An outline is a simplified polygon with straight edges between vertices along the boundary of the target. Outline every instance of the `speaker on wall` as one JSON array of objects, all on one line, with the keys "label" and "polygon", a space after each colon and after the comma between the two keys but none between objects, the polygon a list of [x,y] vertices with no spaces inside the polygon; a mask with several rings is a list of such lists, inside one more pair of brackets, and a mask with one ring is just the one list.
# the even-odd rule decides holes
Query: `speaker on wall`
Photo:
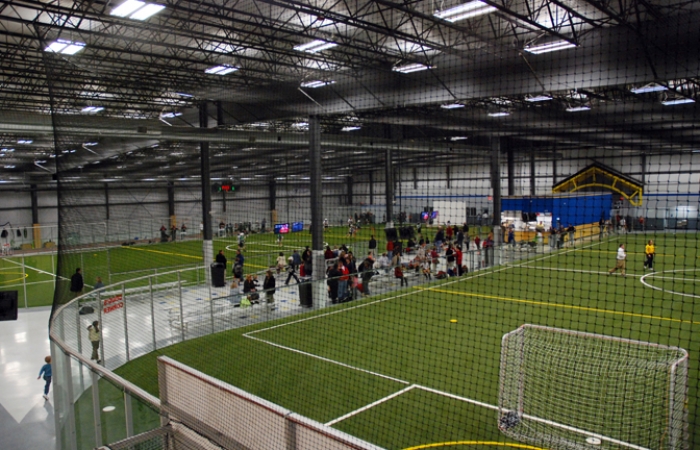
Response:
[{"label": "speaker on wall", "polygon": [[17,320],[18,316],[18,291],[0,291],[0,321]]}]

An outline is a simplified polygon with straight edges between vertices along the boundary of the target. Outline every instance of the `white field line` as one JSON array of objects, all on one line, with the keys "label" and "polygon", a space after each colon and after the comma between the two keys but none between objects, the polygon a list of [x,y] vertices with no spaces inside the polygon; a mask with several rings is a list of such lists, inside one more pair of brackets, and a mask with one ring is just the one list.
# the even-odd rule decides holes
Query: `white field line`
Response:
[{"label": "white field line", "polygon": [[472,404],[489,409],[494,410],[499,410],[498,406],[482,402],[472,399],[460,396],[442,391],[424,386],[419,385],[415,385],[415,387],[422,390],[440,395]]},{"label": "white field line", "polygon": [[9,270],[17,270],[13,267],[3,267],[5,268],[0,268],[0,271]]},{"label": "white field line", "polygon": [[334,360],[285,346],[251,336],[243,335],[248,338],[254,340],[285,350],[286,350],[323,361],[361,372],[376,376],[407,385],[411,383],[407,381],[393,377],[364,369]]},{"label": "white field line", "polygon": [[[578,273],[599,274],[604,275],[610,273],[606,271],[594,271],[574,269],[555,268],[551,267],[541,266],[523,266],[523,268],[530,269],[547,270],[554,271],[571,272]],[[637,274],[633,274],[627,273],[626,275],[633,277],[641,277],[642,275]]]},{"label": "white field line", "polygon": [[57,277],[65,280],[69,280],[69,278],[58,276],[49,272],[36,268],[26,264],[23,265],[23,264],[15,262],[16,261],[6,260],[9,262],[18,266],[28,268],[40,273],[43,273],[49,275],[53,277]]},{"label": "white field line", "polygon": [[0,287],[4,288],[2,289],[8,288],[26,286],[49,283],[54,283],[54,280],[47,280],[45,281],[31,282],[24,284],[3,285],[0,281]]},{"label": "white field line", "polygon": [[417,385],[411,385],[403,389],[387,396],[367,405],[355,410],[348,413],[329,422],[325,423],[326,426],[331,426],[335,424],[367,410],[373,407],[392,399],[409,391],[417,387]]}]

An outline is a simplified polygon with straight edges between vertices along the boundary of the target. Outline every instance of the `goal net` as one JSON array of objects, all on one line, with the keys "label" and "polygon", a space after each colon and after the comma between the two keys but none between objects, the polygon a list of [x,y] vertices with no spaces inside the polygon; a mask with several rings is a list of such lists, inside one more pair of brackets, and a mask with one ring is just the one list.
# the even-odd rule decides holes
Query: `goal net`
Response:
[{"label": "goal net", "polygon": [[526,324],[504,335],[502,341],[499,392],[499,429],[506,435],[516,440],[550,449],[686,449],[687,413],[686,405],[688,354],[684,349],[596,334]]}]

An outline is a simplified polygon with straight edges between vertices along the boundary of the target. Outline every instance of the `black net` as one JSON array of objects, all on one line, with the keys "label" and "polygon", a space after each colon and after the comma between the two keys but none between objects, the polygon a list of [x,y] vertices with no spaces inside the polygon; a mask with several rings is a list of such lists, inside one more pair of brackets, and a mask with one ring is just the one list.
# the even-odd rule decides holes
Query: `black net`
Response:
[{"label": "black net", "polygon": [[[618,2],[548,0],[409,2],[244,1],[151,4],[31,3],[0,8],[6,40],[0,94],[3,110],[2,179],[8,184],[5,231],[0,283],[19,287],[28,306],[53,294],[54,311],[77,298],[61,328],[68,346],[154,395],[160,395],[155,357],[165,355],[301,418],[274,425],[263,413],[251,428],[217,442],[216,433],[238,428],[210,407],[212,390],[180,411],[186,431],[220,446],[276,441],[270,433],[302,448],[326,448],[328,441],[396,449],[490,445],[567,449],[681,449],[698,447],[698,356],[700,319],[698,257],[700,139],[696,101],[700,70],[697,2],[627,0]],[[549,337],[502,351],[502,337],[525,324],[598,336],[587,353],[573,338],[549,346]],[[630,341],[671,349],[672,358],[640,356],[615,344]],[[93,429],[76,438],[84,449],[96,445]],[[102,332],[97,336],[86,327],[97,320]],[[58,200],[41,202],[54,191]]]}]

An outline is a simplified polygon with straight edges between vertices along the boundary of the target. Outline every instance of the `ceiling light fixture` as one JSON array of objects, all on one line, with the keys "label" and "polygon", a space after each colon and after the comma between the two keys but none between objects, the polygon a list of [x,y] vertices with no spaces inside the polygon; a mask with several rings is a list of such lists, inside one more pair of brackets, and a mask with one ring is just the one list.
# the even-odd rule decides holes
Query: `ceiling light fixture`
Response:
[{"label": "ceiling light fixture", "polygon": [[576,44],[566,41],[562,40],[538,45],[534,46],[528,46],[524,48],[524,51],[534,54],[540,54],[572,48],[576,47]]},{"label": "ceiling light fixture", "polygon": [[450,22],[454,22],[490,13],[497,10],[497,8],[477,0],[466,3],[441,11],[435,11],[434,16]]},{"label": "ceiling light fixture", "polygon": [[661,102],[663,106],[668,106],[684,104],[695,103],[695,100],[690,98],[676,98],[674,99],[669,99]]},{"label": "ceiling light fixture", "polygon": [[32,144],[33,142],[33,140],[29,139],[18,139],[17,142],[17,144]]},{"label": "ceiling light fixture", "polygon": [[317,53],[334,47],[338,45],[337,43],[324,41],[325,40],[315,40],[305,44],[294,46],[294,50],[310,53]]},{"label": "ceiling light fixture", "polygon": [[552,97],[545,95],[541,95],[537,96],[533,96],[525,98],[525,101],[530,102],[536,102],[547,101],[552,100]]},{"label": "ceiling light fixture", "polygon": [[505,111],[497,111],[499,112],[488,113],[488,116],[493,117],[502,117],[509,116],[510,114],[509,112]]},{"label": "ceiling light fixture", "polygon": [[92,114],[99,112],[105,109],[103,108],[105,107],[95,106],[87,106],[81,109],[81,113]]},{"label": "ceiling light fixture", "polygon": [[163,118],[173,118],[177,117],[182,116],[182,113],[180,112],[167,112],[165,113],[161,113],[160,117]]},{"label": "ceiling light fixture", "polygon": [[406,74],[425,70],[433,68],[432,66],[426,65],[419,63],[413,63],[400,66],[393,66],[392,71]]},{"label": "ceiling light fixture", "polygon": [[591,109],[590,106],[582,105],[584,106],[580,106],[568,107],[566,109],[567,112],[581,112],[588,111]]},{"label": "ceiling light fixture", "polygon": [[465,136],[454,136],[449,138],[451,139],[449,140],[454,141],[466,140],[469,138]]},{"label": "ceiling light fixture", "polygon": [[233,72],[237,71],[239,69],[236,67],[229,66],[223,65],[219,65],[221,66],[217,66],[211,67],[205,70],[205,73],[209,74],[222,75],[226,75]]},{"label": "ceiling light fixture", "polygon": [[111,11],[110,15],[120,17],[127,17],[131,19],[143,21],[154,15],[164,9],[164,5],[149,3],[137,0],[127,0],[127,1],[118,6]]},{"label": "ceiling light fixture", "polygon": [[317,80],[313,81],[310,81],[302,83],[301,82],[301,87],[308,88],[318,88],[335,83],[335,81],[324,81]]},{"label": "ceiling light fixture", "polygon": [[465,106],[464,104],[458,103],[451,103],[447,104],[443,104],[440,106],[442,109],[446,109],[450,110],[451,109],[455,109],[464,108]]},{"label": "ceiling light fixture", "polygon": [[45,48],[45,51],[50,52],[58,53],[68,55],[73,55],[84,49],[86,44],[81,42],[76,42],[60,39],[58,39]]},{"label": "ceiling light fixture", "polygon": [[638,88],[634,88],[630,89],[631,93],[638,94],[657,92],[666,91],[669,89],[667,87],[656,83],[651,83],[644,86]]},{"label": "ceiling light fixture", "polygon": [[[359,130],[362,128],[359,126],[348,126],[341,128],[342,133],[343,132],[347,132],[352,131]],[[327,153],[331,153],[329,150],[328,152],[324,152]]]}]

